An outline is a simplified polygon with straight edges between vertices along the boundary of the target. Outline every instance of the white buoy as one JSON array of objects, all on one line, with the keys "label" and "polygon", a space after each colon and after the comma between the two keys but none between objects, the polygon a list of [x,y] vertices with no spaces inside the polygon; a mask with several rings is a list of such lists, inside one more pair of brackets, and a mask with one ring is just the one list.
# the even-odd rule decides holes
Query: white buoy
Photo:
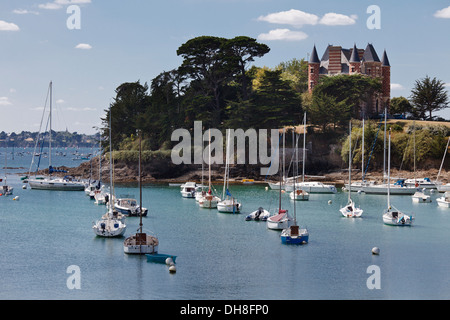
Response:
[{"label": "white buoy", "polygon": [[332,204],[332,200],[330,200],[329,199],[328,204]]},{"label": "white buoy", "polygon": [[15,196],[13,199],[13,200],[17,200],[18,201],[19,200],[19,196]]},{"label": "white buoy", "polygon": [[170,265],[173,264],[173,259],[171,257],[167,257],[165,261],[166,265]]},{"label": "white buoy", "polygon": [[380,249],[378,247],[374,247],[373,249],[372,247],[372,254],[375,255],[379,255]]},{"label": "white buoy", "polygon": [[268,187],[266,185],[265,190],[268,191]]},{"label": "white buoy", "polygon": [[27,189],[27,187],[28,186],[24,185],[23,184],[22,189]]},{"label": "white buoy", "polygon": [[174,264],[172,264],[169,268],[169,272],[171,273],[175,273],[176,272],[176,268]]}]

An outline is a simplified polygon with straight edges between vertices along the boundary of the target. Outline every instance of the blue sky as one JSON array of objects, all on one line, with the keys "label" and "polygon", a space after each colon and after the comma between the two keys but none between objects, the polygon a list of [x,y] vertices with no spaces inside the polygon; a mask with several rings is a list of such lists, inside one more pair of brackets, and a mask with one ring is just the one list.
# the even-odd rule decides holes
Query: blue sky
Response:
[{"label": "blue sky", "polygon": [[[240,35],[250,36],[269,46],[272,50],[262,58],[255,60],[254,65],[273,67],[286,60],[306,58],[315,44],[320,57],[329,43],[351,49],[354,43],[361,49],[371,42],[380,57],[386,49],[391,65],[392,97],[401,96],[408,97],[415,81],[428,75],[444,81],[450,90],[450,1],[376,1],[355,0],[351,1],[255,0],[74,0],[1,0],[0,5],[0,132],[38,131],[49,82],[53,80],[54,106],[54,130],[67,130],[82,133],[95,133],[93,127],[101,125],[101,118],[115,95],[114,91],[121,83],[134,81],[149,82],[160,73],[178,67],[182,60],[176,54],[177,47],[195,36],[207,35],[231,38]],[[73,14],[66,11],[69,5],[76,5],[80,10],[80,29],[69,29],[66,22]],[[366,11],[371,4],[380,8],[380,29],[369,29],[366,22],[374,13]],[[450,120],[450,107],[436,114]]]}]

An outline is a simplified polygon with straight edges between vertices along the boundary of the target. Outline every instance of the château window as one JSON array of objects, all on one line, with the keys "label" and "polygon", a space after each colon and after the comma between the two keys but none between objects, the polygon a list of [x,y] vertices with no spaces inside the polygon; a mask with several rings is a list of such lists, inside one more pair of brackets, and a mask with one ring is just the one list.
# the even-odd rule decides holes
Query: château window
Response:
[{"label": "ch\u00e2teau window", "polygon": [[351,68],[351,72],[354,73],[355,72],[355,68],[353,65]]},{"label": "ch\u00e2teau window", "polygon": [[311,74],[314,73],[314,68],[312,67],[311,66],[310,71]]}]

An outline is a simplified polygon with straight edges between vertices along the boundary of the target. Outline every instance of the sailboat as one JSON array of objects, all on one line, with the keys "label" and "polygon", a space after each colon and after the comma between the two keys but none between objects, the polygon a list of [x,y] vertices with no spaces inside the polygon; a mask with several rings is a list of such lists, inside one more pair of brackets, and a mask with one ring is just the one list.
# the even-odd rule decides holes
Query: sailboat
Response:
[{"label": "sailboat", "polygon": [[441,184],[443,183],[439,181],[440,174],[445,160],[446,154],[447,154],[450,142],[450,137],[449,137],[445,148],[443,157],[441,163],[440,167],[436,180],[437,190],[440,192],[445,192],[450,191],[450,183],[445,184]]},{"label": "sailboat", "polygon": [[389,129],[389,135],[388,158],[388,180],[387,187],[388,185],[387,192],[387,208],[383,214],[383,222],[388,225],[399,226],[411,226],[413,222],[414,218],[413,216],[409,216],[395,208],[391,206],[390,199],[390,173],[391,139],[391,132]]},{"label": "sailboat", "polygon": [[135,234],[126,238],[124,242],[124,252],[130,254],[156,254],[158,251],[158,246],[159,242],[157,237],[144,233],[143,232],[143,228],[142,218],[143,214],[142,203],[142,192],[141,169],[141,133],[139,133],[139,180],[140,198],[139,211],[140,215],[140,220],[138,232]]},{"label": "sailboat", "polygon": [[240,213],[242,206],[240,202],[235,199],[232,195],[229,190],[229,163],[228,159],[230,152],[229,148],[230,146],[230,130],[228,133],[227,143],[226,160],[224,177],[224,181],[222,201],[218,202],[217,206],[218,212],[231,213]]},{"label": "sailboat", "polygon": [[[282,175],[280,169],[280,174],[279,195],[279,207],[276,213],[275,214],[270,216],[266,221],[267,227],[268,229],[277,230],[281,230],[289,228],[292,224],[293,223],[293,219],[289,216],[288,210],[284,209],[282,209],[281,204],[282,185],[281,180]],[[281,166],[281,162],[280,160],[280,164]]]},{"label": "sailboat", "polygon": [[[290,198],[293,200],[299,200],[304,201],[309,200],[309,193],[306,191],[301,189],[295,188],[295,179],[297,178],[295,175],[294,180],[294,186],[293,190],[290,194]],[[304,127],[303,141],[302,174],[302,182],[304,182],[305,162],[305,153],[306,125],[306,112],[304,115],[304,119],[303,123]],[[296,164],[295,168],[296,168],[298,172],[298,136],[297,138],[295,148]],[[294,134],[295,130],[293,130],[293,136],[294,138]],[[294,173],[294,175],[296,174],[298,173]]]},{"label": "sailboat", "polygon": [[349,173],[348,194],[348,201],[346,205],[340,209],[340,211],[344,217],[361,217],[363,211],[361,208],[357,208],[351,198],[351,177],[352,157],[352,153],[351,151],[352,139],[351,135],[352,131],[351,122],[350,120],[349,129]]},{"label": "sailboat", "polygon": [[211,140],[210,129],[209,132],[209,159],[208,163],[209,167],[209,176],[208,191],[204,196],[199,199],[198,203],[201,208],[207,208],[211,209],[213,208],[217,208],[217,204],[222,200],[220,198],[212,194],[211,172]]},{"label": "sailboat", "polygon": [[[427,194],[425,194],[424,189],[426,187],[423,187],[422,190],[418,189],[414,194],[412,197],[412,201],[418,203],[427,203],[431,202],[431,196]],[[417,181],[416,176],[416,153],[415,132],[415,120],[414,123],[414,130],[413,134],[414,144],[414,179],[408,179],[405,181],[405,185],[412,184],[417,188],[419,188],[419,182]],[[429,179],[427,180],[434,186]],[[424,178],[422,178],[422,180],[427,181]],[[407,181],[409,180],[414,180],[412,181]]]},{"label": "sailboat", "polygon": [[70,176],[66,176],[62,178],[52,177],[52,172],[65,172],[60,170],[53,168],[52,163],[52,82],[50,82],[49,87],[49,97],[50,95],[49,103],[50,107],[49,120],[50,127],[49,132],[49,176],[45,178],[36,178],[27,179],[31,189],[51,190],[72,191],[82,191],[86,188],[83,182],[75,180]]},{"label": "sailboat", "polygon": [[371,183],[362,185],[361,190],[367,194],[387,194],[389,188],[390,194],[405,195],[413,195],[417,189],[414,187],[404,185],[404,179],[400,179],[392,185],[390,179],[385,182],[386,170],[386,164],[385,166],[386,158],[386,139],[387,117],[387,111],[385,108],[384,115],[384,149],[383,147],[384,152],[383,161],[383,183],[381,184]]},{"label": "sailboat", "polygon": [[[13,187],[7,184],[7,148],[5,148],[5,158],[4,177],[4,183],[1,189],[0,190],[0,195],[12,195],[13,193]],[[1,178],[0,181],[1,183]]]},{"label": "sailboat", "polygon": [[[310,193],[325,193],[327,194],[332,193],[336,193],[337,191],[336,187],[334,185],[326,184],[321,183],[323,182],[315,181],[309,181],[307,182],[303,181],[299,183],[297,187],[301,190],[303,190]],[[304,114],[304,123],[306,127],[306,111]],[[305,161],[305,158],[302,160]],[[305,136],[304,139],[305,141]]]},{"label": "sailboat", "polygon": [[123,235],[126,229],[125,218],[119,212],[115,210],[114,205],[114,201],[111,201],[113,199],[112,190],[113,181],[112,166],[112,150],[111,127],[111,119],[112,115],[110,108],[109,119],[109,134],[110,164],[110,186],[109,190],[110,192],[109,196],[110,202],[109,203],[108,212],[102,216],[100,220],[96,221],[92,227],[94,232],[97,236],[106,237],[118,237]]},{"label": "sailboat", "polygon": [[[292,224],[288,227],[282,230],[281,235],[280,234],[282,244],[303,244],[308,243],[309,239],[309,231],[305,228],[301,228],[297,225],[296,214],[296,204],[294,200],[294,219]],[[295,179],[294,181],[294,191],[295,189]]]}]

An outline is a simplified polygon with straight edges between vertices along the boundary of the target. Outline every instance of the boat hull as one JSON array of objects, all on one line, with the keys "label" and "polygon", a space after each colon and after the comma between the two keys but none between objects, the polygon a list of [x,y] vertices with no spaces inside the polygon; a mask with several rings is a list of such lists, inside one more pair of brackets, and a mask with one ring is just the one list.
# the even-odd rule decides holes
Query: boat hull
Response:
[{"label": "boat hull", "polygon": [[254,211],[248,215],[246,216],[245,220],[248,221],[267,221],[268,217],[270,216],[270,212],[262,208],[259,209]]},{"label": "boat hull", "polygon": [[[389,189],[390,189],[390,194],[393,195],[412,195],[418,190],[414,187],[402,187],[394,185],[391,185]],[[380,194],[387,195],[388,187],[387,185],[374,185],[372,186],[363,186],[361,189],[364,193],[369,194]]]},{"label": "boat hull", "polygon": [[97,236],[104,237],[118,237],[122,236],[125,232],[126,228],[126,226],[123,221],[122,221],[118,219],[104,219],[97,221],[92,227],[94,232]]},{"label": "boat hull", "polygon": [[242,205],[238,202],[226,199],[227,200],[222,201],[217,203],[217,208],[219,212],[226,213],[240,213],[240,211],[242,207]]},{"label": "boat hull", "polygon": [[124,244],[124,252],[128,254],[156,254],[158,251],[158,246],[159,242],[157,238],[153,236],[143,233],[138,233],[125,239]]},{"label": "boat hull", "polygon": [[384,224],[388,225],[397,226],[412,226],[413,220],[413,218],[402,213],[400,212],[390,211],[383,214],[383,220]]},{"label": "boat hull", "polygon": [[445,199],[441,198],[437,198],[436,200],[438,204],[438,206],[448,208],[450,208],[450,201],[446,201]]},{"label": "boat hull", "polygon": [[309,235],[290,236],[289,235],[283,236],[282,234],[281,238],[282,244],[296,244],[301,245],[299,244],[304,244],[308,243],[309,239]]},{"label": "boat hull", "polygon": [[41,180],[37,179],[30,179],[29,178],[28,183],[29,184],[31,189],[46,190],[70,191],[83,191],[85,188],[84,184],[80,182],[67,181],[63,180],[51,180],[45,179]]},{"label": "boat hull", "polygon": [[[319,193],[332,194],[337,192],[336,186],[332,185],[324,184],[320,182],[301,182],[297,184],[296,185],[296,189],[306,191],[304,192],[313,193]],[[286,191],[293,191],[293,185],[287,184],[285,188]]]},{"label": "boat hull", "polygon": [[174,264],[177,256],[172,255],[162,254],[156,253],[158,254],[146,254],[147,260],[147,262],[164,263],[166,263],[167,258],[171,258]]},{"label": "boat hull", "polygon": [[198,202],[199,206],[202,208],[206,208],[210,209],[217,208],[217,206],[220,200],[218,197],[212,196],[208,196],[201,198]]},{"label": "boat hull", "polygon": [[425,194],[421,192],[416,192],[412,197],[412,201],[415,203],[429,203],[431,202],[431,198],[430,196]]}]

